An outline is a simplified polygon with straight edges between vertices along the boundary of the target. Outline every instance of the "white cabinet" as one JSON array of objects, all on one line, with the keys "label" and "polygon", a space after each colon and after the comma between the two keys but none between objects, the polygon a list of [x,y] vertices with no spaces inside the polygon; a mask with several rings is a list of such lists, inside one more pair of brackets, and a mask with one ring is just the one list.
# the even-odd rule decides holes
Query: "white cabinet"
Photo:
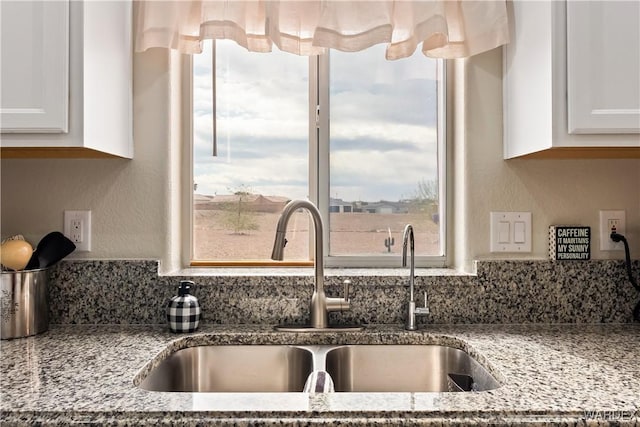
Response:
[{"label": "white cabinet", "polygon": [[[616,22],[600,19],[600,29],[593,28],[593,23],[575,25],[581,14],[567,16],[583,8],[597,7],[600,2],[569,2],[569,9],[564,1],[518,1],[510,2],[511,41],[504,49],[504,158],[525,157],[539,158],[586,157],[640,157],[640,123],[637,119],[640,102],[638,57],[640,53],[640,40],[637,36],[638,16]],[[623,46],[610,46],[608,37],[615,37],[630,34]],[[592,118],[575,122],[581,111],[589,111]],[[567,21],[572,22],[571,42],[567,41]],[[607,8],[615,9],[619,2],[608,2]],[[572,90],[570,110],[566,94]],[[615,31],[608,29],[616,24],[620,28]],[[573,129],[569,128],[569,110]],[[603,112],[608,114],[608,119],[602,120]],[[588,48],[588,55],[579,53]],[[601,122],[593,121],[594,115]],[[572,65],[568,69],[568,57]],[[625,115],[625,121],[618,120]]]},{"label": "white cabinet", "polygon": [[[130,1],[115,0],[111,1],[72,1],[68,3],[69,37],[67,43],[69,54],[68,80],[69,84],[65,94],[57,97],[59,105],[68,112],[68,133],[44,133],[36,128],[32,121],[22,130],[30,133],[6,133],[4,113],[2,117],[3,133],[1,137],[2,157],[133,157],[132,118],[132,52],[131,41],[132,9]],[[2,61],[2,92],[8,84],[21,88],[19,78],[17,82],[5,81],[5,73],[16,76],[12,64]],[[12,17],[6,16],[5,1],[2,1],[2,20],[20,19],[29,20],[23,15]],[[27,2],[28,3],[60,6],[68,2],[56,1]],[[6,34],[4,25],[2,31],[2,40],[16,36]],[[20,95],[12,95],[17,100]],[[68,107],[64,104],[68,99]]]},{"label": "white cabinet", "polygon": [[568,123],[569,133],[585,134],[600,133],[640,133],[640,1],[568,1],[567,6],[567,56],[568,96]]},{"label": "white cabinet", "polygon": [[48,2],[14,1],[5,1],[0,4],[0,27],[2,31],[0,42],[0,54],[2,69],[0,76],[1,91],[0,100],[0,122],[3,132],[28,133],[39,132],[59,133],[68,131],[69,36],[69,1]]}]

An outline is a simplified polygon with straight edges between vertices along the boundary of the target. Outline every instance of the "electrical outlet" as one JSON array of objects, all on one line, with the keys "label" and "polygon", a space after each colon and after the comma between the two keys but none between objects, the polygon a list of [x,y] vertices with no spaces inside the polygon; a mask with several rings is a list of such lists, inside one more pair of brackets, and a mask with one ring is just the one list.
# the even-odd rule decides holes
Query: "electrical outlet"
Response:
[{"label": "electrical outlet", "polygon": [[76,251],[91,251],[91,210],[85,210],[83,211],[64,211],[64,233],[76,246]]},{"label": "electrical outlet", "polygon": [[624,250],[624,246],[622,242],[615,242],[610,238],[610,234],[615,231],[616,233],[624,235],[626,231],[625,210],[600,210],[600,251],[620,251]]},{"label": "electrical outlet", "polygon": [[71,220],[70,230],[70,234],[69,238],[75,243],[82,243],[83,239],[83,220],[75,218]]}]

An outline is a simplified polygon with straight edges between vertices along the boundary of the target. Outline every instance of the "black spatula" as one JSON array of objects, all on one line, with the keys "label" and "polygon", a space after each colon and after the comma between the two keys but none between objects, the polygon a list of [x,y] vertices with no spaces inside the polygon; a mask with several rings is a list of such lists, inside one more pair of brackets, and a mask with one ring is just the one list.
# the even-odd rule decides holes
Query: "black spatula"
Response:
[{"label": "black spatula", "polygon": [[76,247],[74,243],[60,232],[54,231],[44,236],[38,244],[30,260],[25,269],[36,269],[49,267],[61,260],[74,251]]}]

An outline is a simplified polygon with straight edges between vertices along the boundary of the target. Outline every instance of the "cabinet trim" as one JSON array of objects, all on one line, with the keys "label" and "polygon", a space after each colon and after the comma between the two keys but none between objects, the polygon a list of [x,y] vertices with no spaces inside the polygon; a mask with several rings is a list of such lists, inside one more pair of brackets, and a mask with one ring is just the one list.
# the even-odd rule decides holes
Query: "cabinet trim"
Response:
[{"label": "cabinet trim", "polygon": [[524,159],[640,159],[640,147],[558,147],[519,156],[513,158]]},{"label": "cabinet trim", "polygon": [[101,158],[108,159],[118,158],[127,159],[131,157],[124,157],[88,148],[78,147],[69,147],[67,148],[55,147],[0,147],[0,158],[13,159],[28,159],[47,158],[51,159],[58,158],[74,158],[78,159],[83,158],[92,158],[97,159]]}]

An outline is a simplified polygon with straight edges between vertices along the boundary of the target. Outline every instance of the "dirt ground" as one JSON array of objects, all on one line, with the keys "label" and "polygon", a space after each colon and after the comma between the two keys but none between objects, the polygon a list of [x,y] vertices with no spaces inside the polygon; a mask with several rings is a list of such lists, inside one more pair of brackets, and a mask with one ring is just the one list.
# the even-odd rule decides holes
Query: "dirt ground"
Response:
[{"label": "dirt ground", "polygon": [[[395,241],[391,248],[391,253],[400,254],[402,250],[402,234],[405,224],[411,223],[414,229],[416,255],[437,255],[439,242],[438,225],[425,215],[408,213],[404,214],[334,213],[330,214],[331,239],[331,255],[383,255],[388,253],[384,240],[389,237],[389,228]],[[257,226],[257,230],[236,234],[229,230],[223,219],[223,212],[218,210],[194,210],[194,259],[199,260],[260,260],[264,261],[270,259],[279,214],[271,213],[253,213],[253,219]],[[309,260],[308,250],[309,216],[307,212],[297,212],[291,217],[288,227],[287,238],[288,242],[285,251],[285,260]]]}]

